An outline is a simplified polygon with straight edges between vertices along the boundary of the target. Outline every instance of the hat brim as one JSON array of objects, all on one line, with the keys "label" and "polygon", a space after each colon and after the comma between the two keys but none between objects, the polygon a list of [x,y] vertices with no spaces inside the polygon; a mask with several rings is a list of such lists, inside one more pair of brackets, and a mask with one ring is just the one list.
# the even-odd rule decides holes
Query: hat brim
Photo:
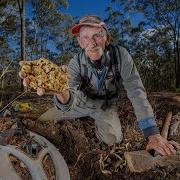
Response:
[{"label": "hat brim", "polygon": [[104,27],[106,30],[106,27],[104,25],[95,23],[82,23],[78,24],[75,24],[71,29],[71,33],[74,35],[78,35],[81,27],[84,26],[100,27]]}]

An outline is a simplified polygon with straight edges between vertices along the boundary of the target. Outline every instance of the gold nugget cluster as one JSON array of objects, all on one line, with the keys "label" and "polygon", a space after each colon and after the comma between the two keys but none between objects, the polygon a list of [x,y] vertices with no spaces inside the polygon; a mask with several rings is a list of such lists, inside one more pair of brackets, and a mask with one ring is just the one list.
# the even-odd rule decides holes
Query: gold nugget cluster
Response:
[{"label": "gold nugget cluster", "polygon": [[63,91],[68,89],[69,88],[68,84],[70,76],[69,77],[68,71],[66,66],[58,66],[50,61],[44,58],[40,58],[40,59],[28,62],[23,65],[21,70],[23,74],[23,75],[27,80],[28,83],[30,87],[36,90],[37,90],[38,87],[45,89],[46,91],[63,92]]}]

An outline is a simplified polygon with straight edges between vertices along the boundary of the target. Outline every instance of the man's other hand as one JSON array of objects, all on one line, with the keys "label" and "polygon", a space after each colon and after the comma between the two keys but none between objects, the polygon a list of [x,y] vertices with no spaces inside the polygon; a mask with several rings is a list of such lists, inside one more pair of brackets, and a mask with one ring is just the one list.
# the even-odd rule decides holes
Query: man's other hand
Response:
[{"label": "man's other hand", "polygon": [[148,143],[146,147],[146,150],[149,151],[153,149],[162,155],[175,155],[176,153],[176,149],[180,149],[180,145],[176,142],[171,140],[172,141],[169,141],[161,136],[160,134],[154,134],[156,135],[152,135],[148,137]]}]

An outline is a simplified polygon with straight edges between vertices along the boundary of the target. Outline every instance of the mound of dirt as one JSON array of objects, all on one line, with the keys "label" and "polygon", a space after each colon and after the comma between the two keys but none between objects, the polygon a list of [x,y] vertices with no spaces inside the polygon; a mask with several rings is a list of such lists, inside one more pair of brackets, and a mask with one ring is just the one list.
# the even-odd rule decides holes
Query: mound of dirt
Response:
[{"label": "mound of dirt", "polygon": [[[146,145],[146,141],[140,131],[137,125],[136,118],[133,112],[133,108],[126,96],[122,96],[121,104],[118,113],[121,121],[124,137],[122,144],[116,144],[110,147],[103,143],[98,141],[95,135],[95,127],[94,120],[88,117],[74,120],[67,120],[55,125],[53,122],[46,122],[44,123],[36,121],[39,116],[49,108],[53,106],[51,96],[37,97],[35,95],[30,97],[23,97],[20,101],[31,103],[33,107],[31,112],[24,113],[18,112],[17,117],[25,124],[26,128],[38,133],[46,138],[56,146],[60,151],[69,167],[71,178],[73,180],[104,180],[135,179],[180,179],[180,167],[170,167],[162,168],[158,167],[152,170],[142,173],[131,173],[128,168],[124,156],[124,152],[144,149]],[[166,98],[161,95],[149,95],[149,99],[153,107],[156,117],[158,126],[161,128],[164,120],[168,112],[172,111],[174,115],[180,112],[180,106],[179,102],[171,98]],[[3,131],[12,127],[14,122],[11,121],[5,118],[1,118],[0,125],[0,131]],[[180,138],[175,135],[170,138],[180,143]],[[180,96],[176,94],[175,96]],[[18,144],[18,139],[16,143]]]}]

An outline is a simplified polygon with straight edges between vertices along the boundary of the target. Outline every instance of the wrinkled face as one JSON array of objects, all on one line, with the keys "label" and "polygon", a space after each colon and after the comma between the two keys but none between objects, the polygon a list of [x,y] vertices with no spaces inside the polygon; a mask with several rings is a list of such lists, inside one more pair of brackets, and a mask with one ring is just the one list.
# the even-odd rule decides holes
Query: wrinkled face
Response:
[{"label": "wrinkled face", "polygon": [[105,48],[107,40],[107,34],[105,29],[101,27],[94,27],[88,26],[84,26],[80,28],[79,36],[77,38],[79,44],[81,48],[85,49],[85,52],[88,57],[92,60],[99,60],[103,54],[103,52]]}]

